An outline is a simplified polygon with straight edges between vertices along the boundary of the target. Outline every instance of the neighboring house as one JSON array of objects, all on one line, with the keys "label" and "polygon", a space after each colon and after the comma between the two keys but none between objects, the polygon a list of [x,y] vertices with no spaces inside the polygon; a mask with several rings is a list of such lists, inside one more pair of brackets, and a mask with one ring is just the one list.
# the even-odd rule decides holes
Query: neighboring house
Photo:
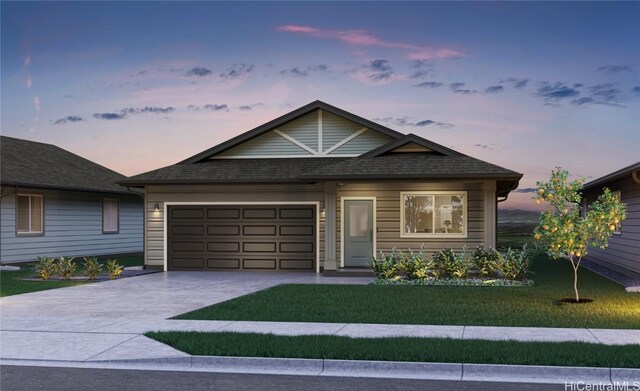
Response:
[{"label": "neighboring house", "polygon": [[587,259],[616,271],[632,277],[640,278],[640,162],[629,166],[585,184],[583,190],[585,206],[594,201],[605,187],[616,193],[621,200],[627,207],[627,218],[620,223],[609,240],[608,247],[604,249],[596,248],[589,248]]},{"label": "neighboring house", "polygon": [[307,105],[174,165],[128,178],[118,183],[144,188],[146,221],[145,262],[147,266],[175,270],[295,270],[316,271],[366,267],[374,253],[394,249],[436,251],[446,247],[471,251],[476,245],[496,246],[496,205],[498,197],[506,197],[518,184],[521,174],[465,155],[417,136],[403,134],[319,101]]},{"label": "neighboring house", "polygon": [[86,256],[139,253],[143,251],[143,199],[141,195],[117,184],[116,181],[127,177],[53,145],[2,136],[0,140],[0,259],[2,263],[34,260],[39,256]]}]

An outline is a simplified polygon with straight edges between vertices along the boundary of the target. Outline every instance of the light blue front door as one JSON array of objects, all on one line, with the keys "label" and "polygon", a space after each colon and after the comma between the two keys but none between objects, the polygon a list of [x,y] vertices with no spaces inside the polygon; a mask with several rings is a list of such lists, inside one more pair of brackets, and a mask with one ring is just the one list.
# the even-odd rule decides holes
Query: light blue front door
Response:
[{"label": "light blue front door", "polygon": [[343,234],[344,246],[344,267],[365,267],[369,264],[374,253],[373,242],[374,229],[373,212],[373,200],[344,200],[344,230]]}]

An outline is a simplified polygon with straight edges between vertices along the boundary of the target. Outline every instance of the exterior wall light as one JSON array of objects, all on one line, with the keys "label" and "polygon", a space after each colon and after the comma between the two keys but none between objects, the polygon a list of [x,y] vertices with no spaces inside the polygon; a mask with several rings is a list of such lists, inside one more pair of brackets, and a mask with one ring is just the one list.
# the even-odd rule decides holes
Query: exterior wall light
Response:
[{"label": "exterior wall light", "polygon": [[154,207],[153,211],[154,209],[154,212],[159,212],[160,210],[159,204],[157,203],[155,203]]}]

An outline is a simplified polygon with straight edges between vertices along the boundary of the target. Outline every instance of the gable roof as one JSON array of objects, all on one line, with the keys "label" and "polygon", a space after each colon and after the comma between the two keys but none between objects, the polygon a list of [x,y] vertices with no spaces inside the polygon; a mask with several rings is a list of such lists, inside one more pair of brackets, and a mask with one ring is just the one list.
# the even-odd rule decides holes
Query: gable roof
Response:
[{"label": "gable roof", "polygon": [[4,186],[12,186],[59,189],[130,194],[135,194],[115,182],[126,178],[125,176],[54,145],[4,136],[0,136],[0,183]]},{"label": "gable roof", "polygon": [[393,151],[405,145],[413,143],[445,156],[466,156],[461,153],[428,140],[414,134],[409,134],[396,140],[379,147],[365,154],[361,155],[361,157],[373,157],[380,156]]},{"label": "gable roof", "polygon": [[254,138],[274,129],[284,124],[314,111],[320,109],[345,118],[351,121],[358,123],[367,128],[372,129],[396,139],[403,137],[404,134],[361,117],[321,101],[317,100],[308,104],[253,129],[239,135],[213,147],[182,161],[176,164],[191,164],[203,161],[213,156]]},{"label": "gable roof", "polygon": [[[583,185],[583,190],[588,190],[596,187],[601,186],[614,181],[633,174],[637,171],[640,171],[640,161],[635,163],[621,169],[606,175],[591,181]],[[639,176],[640,172],[635,175]]]}]

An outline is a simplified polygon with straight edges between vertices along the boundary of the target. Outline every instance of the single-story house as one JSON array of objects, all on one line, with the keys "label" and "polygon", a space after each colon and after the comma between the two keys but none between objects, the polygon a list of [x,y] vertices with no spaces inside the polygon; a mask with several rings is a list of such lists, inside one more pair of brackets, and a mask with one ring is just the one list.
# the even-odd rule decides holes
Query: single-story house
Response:
[{"label": "single-story house", "polygon": [[9,137],[0,136],[0,262],[5,263],[35,260],[39,256],[86,256],[143,253],[143,195],[115,183],[127,177],[53,145]]},{"label": "single-story house", "polygon": [[146,234],[145,241],[145,265],[166,270],[239,270],[324,271],[348,268],[365,268],[375,253],[395,248],[419,250],[423,245],[428,253],[447,247],[473,249],[476,245],[496,246],[496,202],[517,187],[522,174],[476,159],[412,134],[406,135],[323,102],[315,101],[174,165],[121,180],[120,184],[144,189]]},{"label": "single-story house", "polygon": [[588,248],[587,259],[613,270],[631,277],[640,278],[640,161],[629,166],[589,182],[583,186],[583,198],[585,206],[594,201],[601,193],[603,188],[608,188],[616,194],[627,207],[627,218],[618,225],[609,240],[608,247],[604,249],[596,248]]}]

